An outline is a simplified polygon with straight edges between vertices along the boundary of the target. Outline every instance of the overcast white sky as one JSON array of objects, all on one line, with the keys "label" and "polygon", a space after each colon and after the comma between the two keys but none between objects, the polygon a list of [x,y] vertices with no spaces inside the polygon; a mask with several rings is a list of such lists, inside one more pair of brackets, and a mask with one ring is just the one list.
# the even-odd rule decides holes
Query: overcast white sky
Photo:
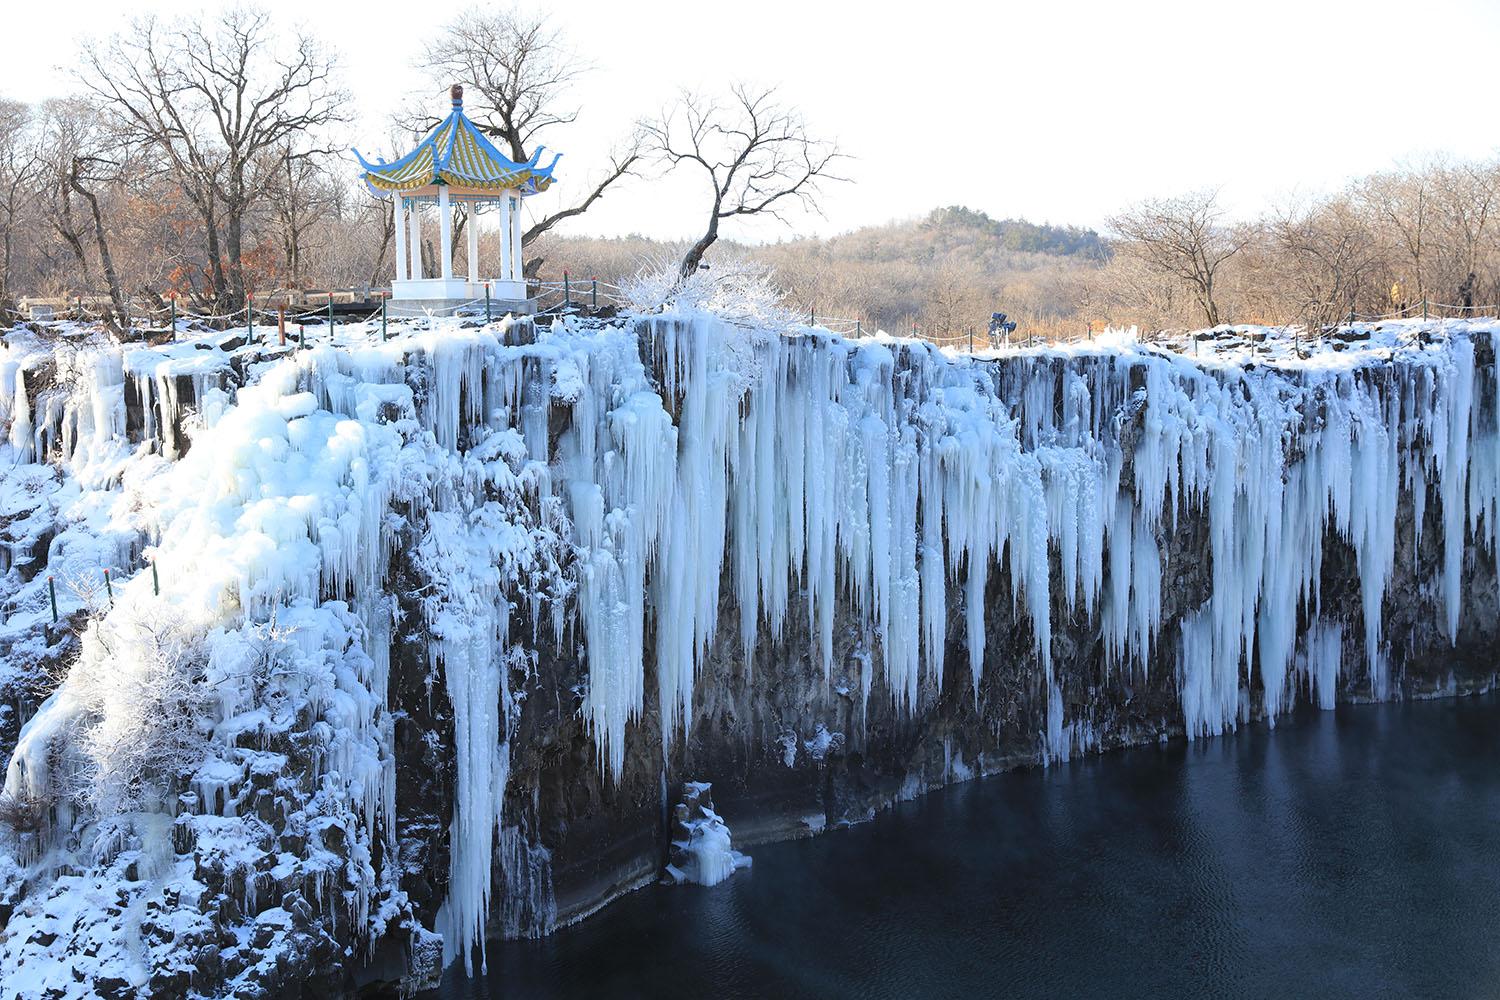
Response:
[{"label": "overcast white sky", "polygon": [[[771,85],[854,158],[842,170],[852,181],[829,188],[823,218],[795,219],[795,231],[828,233],[925,212],[938,205],[965,204],[991,214],[1099,226],[1110,212],[1135,199],[1216,184],[1236,211],[1245,214],[1291,194],[1333,190],[1350,178],[1433,152],[1480,158],[1500,150],[1493,63],[1500,48],[1500,2],[1491,0],[1068,0],[831,4],[809,0],[577,1],[548,7],[590,71],[574,89],[580,120],[549,137],[570,183],[541,197],[566,199],[633,119],[659,109],[680,87],[719,88],[734,80]],[[378,145],[383,117],[406,97],[424,90],[438,113],[446,96],[412,69],[427,10],[436,19],[459,7],[442,3],[391,5],[326,1],[264,4],[282,24],[315,30],[339,52],[359,118],[348,139],[366,151]],[[12,3],[1,17],[7,52],[0,64],[0,96],[35,101],[73,88],[65,66],[84,35],[111,33],[125,16],[116,0],[65,0],[66,18],[51,3]],[[573,226],[572,232],[696,236],[700,193],[687,176],[623,185]],[[134,7],[182,17],[204,4],[171,0]],[[786,230],[771,228],[726,233],[773,239]]]}]

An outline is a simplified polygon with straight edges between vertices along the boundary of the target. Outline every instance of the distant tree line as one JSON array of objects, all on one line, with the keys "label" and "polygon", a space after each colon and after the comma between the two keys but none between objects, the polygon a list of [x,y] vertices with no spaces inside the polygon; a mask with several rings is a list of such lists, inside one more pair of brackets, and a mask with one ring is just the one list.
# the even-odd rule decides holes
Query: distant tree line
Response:
[{"label": "distant tree line", "polygon": [[[1228,323],[1326,324],[1354,316],[1474,312],[1500,304],[1500,232],[1495,223],[1500,161],[1462,162],[1436,158],[1363,178],[1330,195],[1285,202],[1252,219],[1231,218],[1215,190],[1174,194],[1128,206],[1104,230],[991,217],[965,205],[830,237],[752,246],[735,245],[733,225],[746,216],[813,210],[843,161],[839,149],[772,89],[740,85],[715,93],[682,92],[653,116],[621,124],[615,151],[548,206],[524,233],[527,275],[598,277],[618,284],[645,267],[676,269],[680,280],[735,255],[768,268],[788,307],[818,317],[859,319],[863,327],[960,341],[1003,309],[1031,336],[1072,339],[1108,323],[1156,330]],[[30,106],[0,97],[0,308],[27,295],[108,301],[109,320],[175,295],[202,309],[236,309],[248,294],[286,288],[376,286],[390,282],[394,268],[392,213],[358,184],[345,153],[350,135],[338,56],[319,41],[252,8],[238,7],[178,23],[138,18],[78,54],[75,93]],[[467,86],[466,111],[508,156],[519,161],[578,117],[572,96],[581,63],[545,18],[489,7],[459,15],[414,47],[413,60],[430,77],[431,93],[394,114],[376,156],[401,153],[436,122],[433,97],[455,81]],[[672,170],[697,179],[703,225],[680,243],[567,235],[599,200],[643,173]],[[455,269],[466,266],[468,219],[460,214],[452,234]],[[433,225],[413,251],[431,267],[439,255]],[[494,258],[496,235],[484,234],[480,252]]]},{"label": "distant tree line", "polygon": [[[1396,315],[1500,313],[1499,161],[1461,162],[1438,158],[1356,180],[1331,195],[1283,203],[1250,220],[1230,219],[1214,189],[1136,203],[1112,218],[1107,232],[992,218],[977,210],[948,206],[920,218],[861,228],[841,235],[756,246],[726,245],[721,252],[758,260],[771,270],[790,308],[817,317],[860,319],[864,329],[925,336],[940,342],[964,342],[972,328],[979,336],[993,311],[1002,310],[1020,322],[1020,334],[1049,339],[1077,339],[1106,326],[1136,326],[1146,333],[1230,323],[1297,324],[1313,328],[1349,319]],[[551,267],[619,283],[649,261],[680,255],[683,248],[639,237],[604,239],[551,235],[544,246]]]}]

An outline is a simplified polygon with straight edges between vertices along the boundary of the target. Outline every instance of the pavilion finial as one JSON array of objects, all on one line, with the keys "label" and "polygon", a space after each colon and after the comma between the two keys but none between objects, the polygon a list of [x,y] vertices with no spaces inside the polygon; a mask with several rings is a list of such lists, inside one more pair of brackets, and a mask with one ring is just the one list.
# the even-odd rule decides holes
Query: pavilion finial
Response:
[{"label": "pavilion finial", "polygon": [[454,108],[461,108],[463,101],[463,85],[456,83],[450,87],[450,94]]}]

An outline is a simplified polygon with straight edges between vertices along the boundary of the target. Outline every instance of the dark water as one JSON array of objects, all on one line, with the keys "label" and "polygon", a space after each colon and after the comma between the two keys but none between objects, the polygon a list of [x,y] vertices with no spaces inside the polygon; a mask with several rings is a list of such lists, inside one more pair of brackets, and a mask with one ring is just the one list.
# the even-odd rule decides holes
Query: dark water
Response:
[{"label": "dark water", "polygon": [[1280,997],[1500,997],[1500,701],[1487,698],[1302,713],[1272,733],[1259,726],[1224,739],[1136,749],[1052,768],[997,776],[922,798],[846,832],[753,849],[754,868],[713,889],[650,887],[547,940],[493,948],[487,980],[451,976],[443,997]]}]

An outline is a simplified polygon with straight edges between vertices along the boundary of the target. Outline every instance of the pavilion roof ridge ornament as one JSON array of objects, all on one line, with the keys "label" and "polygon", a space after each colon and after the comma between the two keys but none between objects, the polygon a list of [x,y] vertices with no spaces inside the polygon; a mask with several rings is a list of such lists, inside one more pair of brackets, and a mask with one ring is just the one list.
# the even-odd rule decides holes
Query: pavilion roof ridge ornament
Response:
[{"label": "pavilion roof ridge ornament", "polygon": [[451,87],[452,111],[413,150],[397,160],[385,162],[367,160],[355,149],[351,150],[363,169],[362,178],[371,192],[378,196],[429,194],[435,185],[446,185],[454,195],[493,195],[505,190],[514,190],[524,197],[545,190],[553,182],[553,172],[562,154],[555,154],[547,167],[539,166],[544,148],[539,145],[527,162],[517,162],[503,155],[463,112],[463,87],[456,83]]}]

